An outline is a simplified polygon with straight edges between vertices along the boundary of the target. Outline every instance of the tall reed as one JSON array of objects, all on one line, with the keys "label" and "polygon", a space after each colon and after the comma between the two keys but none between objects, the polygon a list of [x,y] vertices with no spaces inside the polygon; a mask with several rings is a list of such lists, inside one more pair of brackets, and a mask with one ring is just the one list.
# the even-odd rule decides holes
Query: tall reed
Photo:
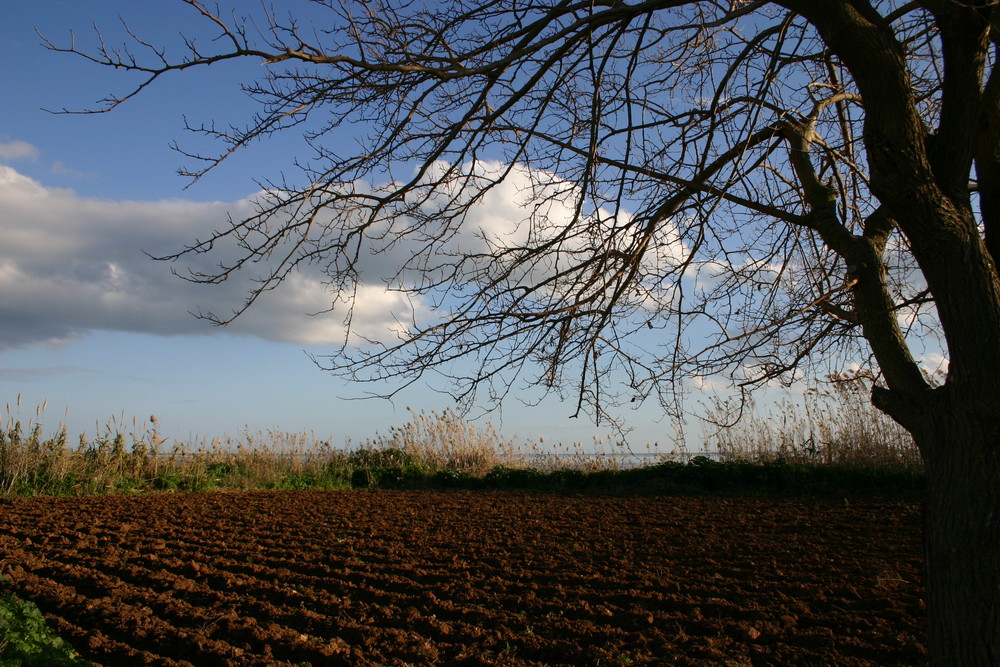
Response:
[{"label": "tall reed", "polygon": [[53,435],[44,436],[42,419],[46,404],[37,407],[34,418],[24,422],[19,415],[20,395],[13,411],[8,403],[6,414],[0,413],[0,494],[36,494],[67,495],[156,490],[189,490],[269,488],[343,487],[348,485],[349,473],[348,454],[308,434],[291,434],[274,431],[246,431],[239,437],[203,438],[169,444],[159,431],[159,421],[152,415],[146,423],[133,418],[130,426],[123,415],[98,425],[92,438],[80,433],[76,447],[70,446],[65,425],[60,424]]},{"label": "tall reed", "polygon": [[418,413],[407,407],[411,420],[402,426],[394,426],[385,434],[377,434],[373,439],[362,446],[362,450],[403,452],[408,459],[435,470],[452,470],[479,476],[484,475],[499,465],[523,465],[525,461],[524,451],[514,444],[501,438],[490,422],[481,428],[463,419],[450,409],[428,413],[422,411]]},{"label": "tall reed", "polygon": [[912,438],[906,430],[871,404],[870,384],[863,379],[844,375],[830,375],[824,383],[814,381],[805,391],[800,401],[785,399],[761,414],[752,398],[742,405],[743,418],[734,424],[721,426],[732,420],[735,406],[718,401],[706,413],[706,420],[710,425],[705,445],[706,449],[717,451],[723,460],[742,460],[758,462],[781,460],[792,463],[874,469],[922,470],[922,461]]},{"label": "tall reed", "polygon": [[[410,421],[358,445],[337,447],[308,433],[245,430],[238,436],[170,442],[160,434],[158,418],[126,420],[124,414],[96,426],[93,437],[81,433],[74,447],[63,423],[46,436],[42,424],[46,404],[37,407],[32,419],[20,419],[20,398],[0,416],[0,495],[72,495],[175,490],[337,488],[371,484],[373,479],[421,479],[443,474],[446,478],[477,477],[516,469],[545,475],[562,470],[588,473],[689,458],[683,448],[668,453],[651,443],[641,458],[621,444],[595,437],[593,443],[547,443],[543,438],[515,441],[502,439],[491,424],[475,426],[452,411],[411,413]],[[766,462],[781,459],[790,463],[920,471],[920,459],[907,433],[871,406],[865,388],[856,382],[833,382],[829,388],[812,387],[798,404],[787,400],[761,415],[750,404],[750,415],[736,426],[710,433],[704,449],[718,452],[721,459]],[[707,412],[707,420],[723,424],[731,406],[718,402]]]}]

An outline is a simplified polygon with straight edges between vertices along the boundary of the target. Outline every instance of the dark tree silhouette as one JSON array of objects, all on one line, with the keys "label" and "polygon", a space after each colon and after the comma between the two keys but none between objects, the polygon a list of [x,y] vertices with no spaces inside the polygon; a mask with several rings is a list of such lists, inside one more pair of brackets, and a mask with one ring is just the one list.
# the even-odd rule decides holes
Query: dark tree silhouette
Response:
[{"label": "dark tree silhouette", "polygon": [[[108,112],[170,73],[232,59],[257,59],[267,65],[262,79],[242,84],[260,111],[238,125],[188,127],[221,142],[219,154],[195,155],[197,179],[247,145],[277,133],[300,132],[312,148],[295,180],[270,183],[255,215],[231,223],[167,260],[229,246],[217,271],[187,274],[189,280],[214,284],[247,272],[259,281],[241,308],[214,321],[229,322],[305,264],[321,265],[337,298],[345,300],[380,277],[418,304],[394,340],[348,341],[329,366],[355,379],[413,381],[432,369],[450,376],[453,395],[466,403],[498,401],[525,383],[574,394],[580,408],[600,417],[627,401],[660,400],[668,411],[685,379],[724,375],[745,390],[827,364],[859,363],[875,384],[871,400],[912,433],[927,467],[926,554],[932,664],[1000,665],[1000,279],[1000,75],[996,74],[1000,5],[996,0],[458,0],[446,3],[314,1],[308,23],[262,10],[250,21],[186,0],[215,38],[204,47],[192,38],[177,58],[133,33],[129,47],[52,47],[142,75],[139,85],[91,110]],[[467,221],[492,194],[519,201],[523,214],[501,228],[473,229]],[[938,344],[951,364],[940,387],[928,382],[916,359]],[[391,273],[376,272],[373,257],[394,264]]]}]

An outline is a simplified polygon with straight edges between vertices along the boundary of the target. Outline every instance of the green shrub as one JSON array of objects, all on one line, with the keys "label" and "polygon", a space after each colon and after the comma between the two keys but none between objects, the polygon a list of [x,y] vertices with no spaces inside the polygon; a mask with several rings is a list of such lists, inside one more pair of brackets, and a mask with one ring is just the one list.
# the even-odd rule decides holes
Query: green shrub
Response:
[{"label": "green shrub", "polygon": [[442,488],[471,489],[481,486],[481,479],[469,472],[453,469],[445,469],[437,472],[431,477],[430,481],[433,486]]},{"label": "green shrub", "polygon": [[399,448],[376,449],[364,448],[356,451],[350,457],[351,464],[358,467],[371,468],[399,468],[414,465],[416,460],[409,454]]},{"label": "green shrub", "polygon": [[353,471],[351,478],[351,487],[357,489],[366,489],[374,487],[377,483],[377,478],[369,468],[360,468]]},{"label": "green shrub", "polygon": [[488,485],[495,488],[529,488],[535,486],[539,486],[539,482],[543,480],[543,476],[536,468],[512,468],[501,465],[495,467],[485,476],[484,481]]},{"label": "green shrub", "polygon": [[590,476],[585,472],[580,470],[569,468],[562,468],[549,474],[548,479],[553,487],[559,489],[580,489],[586,487]]}]

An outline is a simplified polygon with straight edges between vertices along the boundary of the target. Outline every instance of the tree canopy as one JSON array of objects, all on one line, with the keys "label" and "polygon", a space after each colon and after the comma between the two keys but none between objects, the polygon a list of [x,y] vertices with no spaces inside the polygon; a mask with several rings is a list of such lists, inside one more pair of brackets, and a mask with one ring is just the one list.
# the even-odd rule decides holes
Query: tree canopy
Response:
[{"label": "tree canopy", "polygon": [[[570,392],[592,413],[655,396],[670,411],[685,380],[725,376],[744,388],[804,371],[855,369],[885,383],[890,372],[911,388],[925,383],[915,357],[943,351],[941,320],[893,201],[921,183],[904,183],[895,172],[918,161],[928,183],[954,197],[979,229],[989,231],[984,194],[970,168],[996,169],[996,152],[974,153],[986,110],[978,102],[987,70],[988,9],[952,2],[691,2],[586,2],[460,1],[441,4],[318,2],[329,10],[325,22],[303,25],[274,11],[252,22],[188,1],[218,33],[207,48],[193,38],[177,57],[140,40],[120,48],[103,47],[88,58],[146,75],[136,89],[105,99],[100,109],[114,108],[168,72],[235,58],[259,58],[268,66],[262,79],[242,84],[260,109],[253,118],[188,127],[221,143],[218,154],[189,154],[197,166],[184,172],[198,179],[242,147],[280,132],[302,132],[312,149],[289,180],[271,174],[255,216],[235,221],[169,259],[224,246],[236,247],[214,271],[188,274],[190,280],[214,283],[248,272],[259,282],[234,313],[206,315],[226,323],[305,264],[320,264],[337,299],[348,305],[361,286],[381,282],[412,300],[393,340],[350,341],[329,363],[357,379],[415,380],[434,368],[451,377],[454,397],[467,402],[501,399],[521,382]],[[469,214],[497,189],[524,207],[488,228],[464,225]],[[833,39],[866,41],[861,63]]]}]

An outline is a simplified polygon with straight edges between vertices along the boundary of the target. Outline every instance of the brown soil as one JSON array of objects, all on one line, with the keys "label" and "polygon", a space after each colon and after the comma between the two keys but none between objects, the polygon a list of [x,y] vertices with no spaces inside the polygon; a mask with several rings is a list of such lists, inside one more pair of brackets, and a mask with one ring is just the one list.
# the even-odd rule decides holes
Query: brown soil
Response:
[{"label": "brown soil", "polygon": [[475,665],[705,665],[893,665],[925,662],[920,549],[919,508],[894,501],[865,500],[572,497],[491,492],[278,492],[0,500],[0,572],[10,580],[0,586],[38,604],[56,631],[89,660],[106,665],[395,665],[410,664]]}]

